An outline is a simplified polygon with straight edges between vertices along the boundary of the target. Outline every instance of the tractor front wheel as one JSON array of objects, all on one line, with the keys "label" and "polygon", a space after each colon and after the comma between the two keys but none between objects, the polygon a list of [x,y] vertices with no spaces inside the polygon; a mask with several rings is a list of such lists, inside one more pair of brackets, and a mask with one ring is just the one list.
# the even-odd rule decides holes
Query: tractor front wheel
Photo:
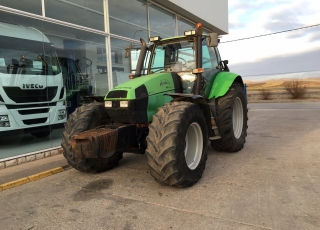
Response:
[{"label": "tractor front wheel", "polygon": [[115,151],[103,153],[99,153],[100,157],[96,158],[84,158],[74,157],[71,144],[71,139],[75,134],[92,129],[101,125],[105,125],[110,123],[110,120],[104,108],[103,103],[98,102],[94,102],[89,104],[86,104],[76,109],[76,111],[71,114],[65,124],[65,128],[62,134],[62,144],[64,157],[68,160],[69,165],[76,169],[80,171],[89,172],[102,172],[112,168],[117,165],[120,160],[122,159],[123,153],[118,151]]},{"label": "tractor front wheel", "polygon": [[242,149],[244,145],[247,134],[247,122],[248,118],[247,111],[247,102],[245,96],[243,87],[238,83],[233,83],[226,95],[219,97],[216,101],[217,114],[216,121],[221,139],[211,141],[211,145],[214,149],[219,151],[236,152]]},{"label": "tractor front wheel", "polygon": [[201,177],[205,168],[205,164],[207,159],[207,144],[208,138],[207,127],[204,115],[199,106],[195,104],[184,102],[173,102],[163,105],[154,116],[152,123],[149,127],[149,134],[147,138],[147,147],[146,151],[151,174],[158,183],[178,187],[189,187],[196,183]]}]

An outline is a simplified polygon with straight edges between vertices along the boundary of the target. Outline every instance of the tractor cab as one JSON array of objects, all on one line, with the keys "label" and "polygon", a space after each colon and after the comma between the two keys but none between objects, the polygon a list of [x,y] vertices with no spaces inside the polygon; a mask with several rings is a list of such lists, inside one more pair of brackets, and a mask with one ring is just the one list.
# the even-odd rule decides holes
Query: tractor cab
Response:
[{"label": "tractor cab", "polygon": [[210,36],[203,36],[200,47],[202,54],[200,58],[201,66],[197,66],[197,45],[194,38],[190,36],[182,36],[174,40],[170,39],[165,39],[155,42],[150,59],[148,68],[149,74],[157,73],[170,72],[178,74],[181,79],[183,89],[182,93],[191,94],[195,94],[195,86],[197,75],[201,78],[200,94],[204,94],[204,89],[206,88],[206,84],[214,74],[215,75],[222,70],[219,64],[221,62],[219,53],[217,48],[208,46]]}]

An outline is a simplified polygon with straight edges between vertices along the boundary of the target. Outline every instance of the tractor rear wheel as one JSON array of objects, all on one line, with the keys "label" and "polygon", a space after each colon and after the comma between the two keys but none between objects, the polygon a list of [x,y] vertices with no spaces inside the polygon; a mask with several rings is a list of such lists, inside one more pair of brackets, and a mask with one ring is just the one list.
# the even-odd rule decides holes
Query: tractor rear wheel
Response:
[{"label": "tractor rear wheel", "polygon": [[244,92],[243,87],[238,83],[233,83],[226,95],[219,97],[216,101],[216,109],[217,113],[216,122],[221,138],[216,140],[211,141],[211,145],[214,149],[219,151],[236,152],[242,149],[244,145],[247,134],[247,122],[248,118],[247,111],[247,101]]},{"label": "tractor rear wheel", "polygon": [[74,157],[72,150],[71,141],[72,136],[81,132],[89,130],[99,126],[109,124],[110,120],[104,108],[103,103],[98,102],[94,102],[89,104],[84,105],[76,109],[76,111],[71,114],[65,124],[65,128],[62,134],[62,145],[64,157],[68,160],[69,165],[76,169],[80,171],[89,172],[102,172],[112,168],[117,165],[122,158],[123,152],[116,151],[105,153],[99,153],[99,155],[103,157],[93,158],[84,158]]},{"label": "tractor rear wheel", "polygon": [[157,113],[153,116],[153,120],[149,128],[149,134],[147,138],[147,146],[146,153],[151,174],[158,183],[178,187],[189,187],[196,183],[201,177],[205,168],[205,164],[207,159],[207,148],[208,134],[206,122],[203,112],[198,105],[185,102],[171,102],[159,108]]}]

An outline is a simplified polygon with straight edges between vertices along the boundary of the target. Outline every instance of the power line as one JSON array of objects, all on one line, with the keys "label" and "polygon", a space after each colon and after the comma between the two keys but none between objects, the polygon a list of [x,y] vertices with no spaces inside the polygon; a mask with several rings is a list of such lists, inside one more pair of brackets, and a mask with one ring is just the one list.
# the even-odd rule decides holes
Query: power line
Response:
[{"label": "power line", "polygon": [[288,74],[303,73],[312,72],[316,72],[320,71],[320,70],[310,70],[308,71],[304,71],[288,72],[276,73],[266,74],[250,75],[243,75],[243,77],[247,77],[262,76],[275,75]]},{"label": "power line", "polygon": [[267,36],[283,33],[290,32],[292,31],[304,29],[313,27],[320,26],[320,24],[314,24],[316,25],[307,26],[293,29],[281,31],[267,34],[259,35],[251,37],[237,39],[228,41],[220,42],[221,43],[226,43],[238,41],[250,39],[266,36]]}]

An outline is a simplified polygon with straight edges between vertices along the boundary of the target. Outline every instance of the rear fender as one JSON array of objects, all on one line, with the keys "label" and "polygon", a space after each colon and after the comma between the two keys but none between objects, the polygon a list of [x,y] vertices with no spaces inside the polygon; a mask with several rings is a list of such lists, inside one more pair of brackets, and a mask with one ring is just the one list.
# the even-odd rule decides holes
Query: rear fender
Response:
[{"label": "rear fender", "polygon": [[225,95],[226,94],[233,83],[236,82],[240,83],[242,86],[244,85],[241,76],[238,75],[234,73],[228,72],[220,72],[216,77],[213,84],[209,94],[208,99],[217,98]]},{"label": "rear fender", "polygon": [[167,95],[171,96],[173,99],[173,101],[186,101],[188,102],[197,104],[202,110],[205,116],[208,129],[208,134],[209,136],[213,136],[211,126],[211,114],[209,105],[206,100],[205,98],[204,98],[200,95],[189,94],[173,93],[169,93],[165,95]]}]

